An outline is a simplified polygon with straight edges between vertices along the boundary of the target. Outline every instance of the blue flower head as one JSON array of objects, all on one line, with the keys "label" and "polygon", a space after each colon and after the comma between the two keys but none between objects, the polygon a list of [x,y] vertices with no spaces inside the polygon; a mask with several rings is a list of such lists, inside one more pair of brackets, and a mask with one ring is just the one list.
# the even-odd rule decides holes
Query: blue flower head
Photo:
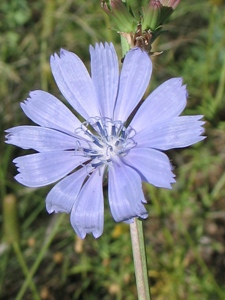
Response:
[{"label": "blue flower head", "polygon": [[137,217],[145,219],[148,215],[144,206],[146,202],[142,189],[142,180],[158,187],[171,188],[171,183],[175,182],[170,162],[168,158],[162,151],[169,149],[189,146],[204,139],[201,116],[179,116],[186,106],[187,91],[180,78],[173,78],[160,85],[154,92],[149,95],[137,111],[130,123],[126,121],[141,100],[149,83],[152,70],[152,63],[147,53],[138,48],[130,50],[125,57],[120,75],[119,74],[118,59],[113,45],[105,43],[90,47],[91,61],[91,77],[81,60],[74,54],[65,50],[61,50],[60,55],[55,54],[51,58],[51,69],[56,82],[61,92],[70,105],[85,121],[81,122],[63,103],[49,93],[39,90],[31,92],[29,98],[21,104],[24,113],[39,126],[19,126],[7,130],[7,143],[15,145],[25,149],[33,149],[38,152],[13,159],[20,173],[15,177],[17,181],[28,187],[40,187],[59,181],[50,191],[46,199],[46,207],[48,212],[63,212],[70,213],[71,223],[79,237],[84,238],[87,233],[92,233],[96,239],[102,234],[104,222],[104,203],[102,181],[108,178],[108,199],[112,215],[115,221],[130,223]]}]

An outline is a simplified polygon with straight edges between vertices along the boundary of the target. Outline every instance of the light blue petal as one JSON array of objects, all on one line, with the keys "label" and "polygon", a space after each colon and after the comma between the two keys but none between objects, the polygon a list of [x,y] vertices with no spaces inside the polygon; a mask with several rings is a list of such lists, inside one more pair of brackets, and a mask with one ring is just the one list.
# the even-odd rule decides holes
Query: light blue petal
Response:
[{"label": "light blue petal", "polygon": [[147,218],[148,214],[143,204],[141,204],[146,202],[142,189],[141,179],[137,172],[128,166],[121,162],[119,164],[118,160],[117,162],[113,162],[113,166],[109,166],[108,187],[108,195],[111,212],[113,217],[116,222],[124,222],[131,223],[135,217]]},{"label": "light blue petal", "polygon": [[151,126],[162,122],[173,117],[179,116],[184,109],[186,105],[186,101],[187,95],[186,86],[182,85],[182,78],[173,78],[168,80],[162,84],[148,96],[144,102],[138,110],[132,121],[130,125],[138,132],[146,128]]},{"label": "light blue petal", "polygon": [[202,125],[205,123],[202,121],[198,121],[204,116],[198,115],[195,116],[182,116],[173,118],[164,122],[160,124],[156,124],[153,126],[146,129],[135,135],[134,139],[137,144],[137,147],[148,147],[162,150],[166,150],[174,148],[180,148],[189,146],[200,141],[206,138],[200,135],[204,132]]},{"label": "light blue petal", "polygon": [[71,223],[75,231],[80,238],[84,239],[87,233],[92,233],[95,238],[97,238],[102,235],[104,223],[104,203],[102,183],[103,169],[97,169],[90,177],[84,185],[81,191],[76,200],[71,212]]},{"label": "light blue petal", "polygon": [[124,163],[130,166],[137,171],[140,175],[143,181],[147,182],[157,187],[167,188],[171,188],[171,183],[175,182],[174,178],[174,174],[172,172],[172,168],[169,160],[167,156],[163,153],[157,150],[144,148],[133,148],[123,159]]},{"label": "light blue petal", "polygon": [[58,86],[61,92],[69,103],[71,104],[76,111],[86,119],[100,115],[98,107],[98,103],[95,90],[91,79],[86,68],[83,63],[78,56],[71,52],[61,49],[59,57],[56,53],[53,57],[52,55],[50,62],[53,75]]},{"label": "light blue petal", "polygon": [[33,149],[42,152],[57,150],[68,150],[75,149],[77,146],[78,140],[74,137],[61,132],[43,127],[35,126],[19,126],[6,130],[7,135],[6,136],[7,140],[6,143],[15,145],[24,149]]},{"label": "light blue petal", "polygon": [[58,183],[54,186],[48,194],[46,200],[46,208],[49,214],[50,213],[54,212],[56,213],[61,212],[70,213],[71,209],[75,202],[78,194],[79,194],[81,187],[84,181],[88,174],[86,168],[84,167],[79,170],[63,179]]},{"label": "light blue petal", "polygon": [[119,73],[118,60],[113,44],[108,44],[106,42],[104,47],[103,44],[96,44],[95,49],[90,45],[91,63],[91,72],[92,78],[96,91],[99,103],[99,107],[100,111],[102,117],[107,117],[112,118],[115,103],[117,94],[118,86]]},{"label": "light blue petal", "polygon": [[19,157],[13,160],[13,161],[18,169],[19,174],[15,176],[15,179],[22,184],[29,187],[38,187],[47,185],[56,181],[62,178],[88,159],[85,157],[79,156],[79,153],[72,151],[52,151],[54,152],[37,153]]},{"label": "light blue petal", "polygon": [[34,122],[39,125],[46,127],[68,132],[73,133],[75,132],[76,128],[80,127],[81,123],[69,109],[60,101],[55,97],[48,93],[43,91],[38,90],[30,93],[30,97],[21,104],[21,106],[25,114]]},{"label": "light blue petal", "polygon": [[145,92],[150,80],[152,69],[152,64],[148,54],[144,51],[139,48],[134,48],[127,53],[124,61],[120,77],[119,86],[119,92],[114,113],[114,120],[126,121],[129,116],[134,109],[141,100]]}]

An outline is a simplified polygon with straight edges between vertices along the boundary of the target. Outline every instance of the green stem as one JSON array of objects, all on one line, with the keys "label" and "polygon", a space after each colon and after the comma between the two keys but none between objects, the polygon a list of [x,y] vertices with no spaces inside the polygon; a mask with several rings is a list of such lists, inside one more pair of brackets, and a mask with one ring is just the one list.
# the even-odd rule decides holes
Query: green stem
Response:
[{"label": "green stem", "polygon": [[129,51],[130,47],[126,39],[121,35],[120,37],[121,39],[121,44],[122,52],[122,56],[125,57],[126,53]]},{"label": "green stem", "polygon": [[135,218],[134,222],[130,224],[130,230],[132,246],[134,262],[135,270],[136,281],[138,296],[138,300],[149,300],[151,299],[148,278],[147,265],[145,248],[145,244],[143,230],[143,226],[142,221],[136,218]]}]

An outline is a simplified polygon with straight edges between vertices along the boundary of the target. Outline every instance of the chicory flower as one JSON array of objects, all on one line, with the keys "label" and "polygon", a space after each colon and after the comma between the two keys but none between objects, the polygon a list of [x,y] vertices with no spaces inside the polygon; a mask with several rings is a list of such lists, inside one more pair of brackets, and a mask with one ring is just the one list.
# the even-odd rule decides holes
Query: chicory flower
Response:
[{"label": "chicory flower", "polygon": [[[61,50],[60,55],[51,55],[51,69],[56,82],[61,92],[71,107],[70,109],[54,96],[44,91],[38,90],[31,92],[29,98],[21,104],[24,113],[39,126],[19,126],[7,130],[7,143],[15,145],[24,149],[32,149],[38,152],[13,159],[19,171],[15,178],[18,182],[29,187],[40,187],[57,182],[47,195],[46,206],[48,213],[61,212],[70,213],[71,223],[79,237],[84,238],[88,232],[96,238],[102,235],[104,222],[104,210],[103,181],[108,179],[108,199],[112,215],[115,221],[130,223],[137,217],[145,219],[148,215],[144,205],[146,201],[142,189],[142,180],[157,187],[170,188],[175,181],[170,162],[168,158],[162,151],[170,149],[189,146],[204,139],[201,116],[179,116],[186,106],[187,91],[180,78],[174,78],[166,81],[147,97],[130,122],[128,120],[142,98],[149,83],[152,70],[152,64],[148,54],[139,48],[135,48],[129,51],[125,57],[120,75],[117,56],[113,44],[90,46],[91,62],[91,76],[78,56],[66,50]],[[79,114],[79,118],[74,114],[74,110]]]}]

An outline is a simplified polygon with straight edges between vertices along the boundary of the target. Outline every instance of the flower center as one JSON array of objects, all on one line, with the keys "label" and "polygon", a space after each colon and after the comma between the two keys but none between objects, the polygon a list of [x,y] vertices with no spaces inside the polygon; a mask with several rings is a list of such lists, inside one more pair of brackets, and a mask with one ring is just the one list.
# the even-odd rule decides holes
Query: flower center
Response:
[{"label": "flower center", "polygon": [[125,156],[131,149],[135,147],[136,143],[133,141],[134,131],[131,127],[125,127],[121,121],[115,121],[109,118],[105,118],[95,117],[83,123],[81,127],[76,130],[76,134],[82,133],[82,136],[88,138],[81,138],[83,146],[79,145],[76,150],[82,151],[84,155],[90,158],[90,162],[91,166],[95,168],[104,164],[110,164],[112,160],[119,156]]}]

